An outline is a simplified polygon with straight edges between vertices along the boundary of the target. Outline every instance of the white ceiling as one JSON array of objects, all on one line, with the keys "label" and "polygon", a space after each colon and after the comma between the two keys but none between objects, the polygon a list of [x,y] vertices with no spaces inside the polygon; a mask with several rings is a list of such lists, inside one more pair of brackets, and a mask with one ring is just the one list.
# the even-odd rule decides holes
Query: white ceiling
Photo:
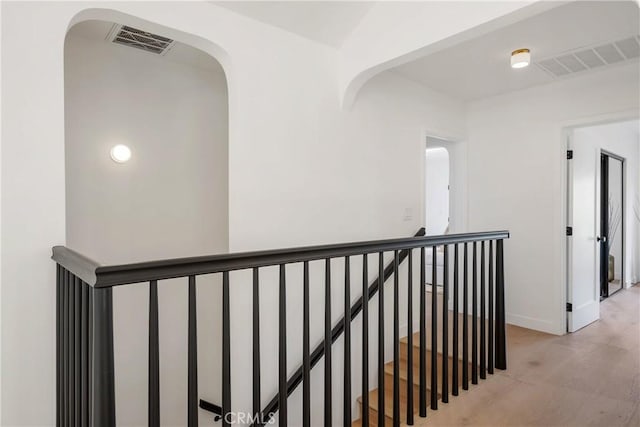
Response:
[{"label": "white ceiling", "polygon": [[338,48],[376,2],[372,1],[211,1],[211,3],[259,21],[299,35],[306,38]]},{"label": "white ceiling", "polygon": [[[580,1],[562,5],[514,24],[398,67],[393,71],[422,84],[465,101],[478,99],[550,82],[557,79],[534,65],[516,70],[510,68],[510,52],[519,48],[530,48],[533,62],[539,59],[546,58],[571,50],[604,42],[618,40],[640,34],[639,8],[635,2]],[[564,77],[568,78],[593,71],[585,71]]]},{"label": "white ceiling", "polygon": [[[204,69],[209,70],[219,71],[221,67],[217,61],[208,54],[200,50],[179,42],[175,42],[171,48],[163,56],[137,49],[136,50],[142,55],[151,55],[169,60]],[[78,23],[69,30],[68,35],[72,37],[81,37],[99,42],[110,43],[112,42],[106,39],[114,24],[110,22],[95,20],[91,20]],[[129,47],[116,44],[113,45],[126,49],[136,49]]]}]

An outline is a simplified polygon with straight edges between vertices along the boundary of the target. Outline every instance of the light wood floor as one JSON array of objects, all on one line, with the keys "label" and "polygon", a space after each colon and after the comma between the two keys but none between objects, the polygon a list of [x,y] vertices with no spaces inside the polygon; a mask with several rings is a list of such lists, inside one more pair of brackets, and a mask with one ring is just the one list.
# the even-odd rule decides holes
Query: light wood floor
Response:
[{"label": "light wood floor", "polygon": [[438,411],[429,411],[427,418],[416,418],[416,426],[626,426],[640,427],[640,284],[629,289],[621,291],[601,303],[601,319],[577,332],[563,336],[555,336],[513,326],[508,326],[508,370],[500,371],[452,399],[449,404],[441,403]]}]

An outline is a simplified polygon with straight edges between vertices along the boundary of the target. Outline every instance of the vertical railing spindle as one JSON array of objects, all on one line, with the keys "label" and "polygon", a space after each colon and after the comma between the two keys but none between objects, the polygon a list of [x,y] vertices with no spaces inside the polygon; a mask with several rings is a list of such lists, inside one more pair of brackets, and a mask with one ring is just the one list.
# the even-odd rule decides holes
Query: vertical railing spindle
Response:
[{"label": "vertical railing spindle", "polygon": [[343,418],[345,427],[350,427],[352,422],[351,417],[351,308],[350,285],[350,257],[346,255],[345,260],[344,300],[344,358],[343,362],[344,366],[343,391]]},{"label": "vertical railing spindle", "polygon": [[379,252],[378,277],[378,292],[379,296],[378,311],[378,395],[378,426],[385,426],[385,377],[384,366],[385,362],[384,343],[384,325],[385,327],[384,317],[384,252]]},{"label": "vertical railing spindle", "polygon": [[287,387],[287,370],[286,321],[286,310],[287,306],[286,299],[286,269],[284,263],[279,266],[279,342],[278,351],[279,367],[278,371],[279,381],[279,389],[278,393],[279,399],[279,427],[286,427],[288,424],[288,413],[287,402],[288,398]]},{"label": "vertical railing spindle", "polygon": [[408,264],[407,287],[407,350],[407,404],[406,419],[408,425],[414,425],[413,388],[414,386],[413,381],[413,288],[412,284],[413,266],[413,259],[412,250],[408,248]]},{"label": "vertical railing spindle", "polygon": [[331,326],[332,322],[331,315],[331,271],[330,258],[325,259],[325,325],[324,348],[324,356],[325,360],[324,367],[324,423],[325,427],[332,427],[332,380],[331,376],[332,370],[331,339]]},{"label": "vertical railing spindle", "polygon": [[363,256],[362,299],[363,304],[362,313],[362,394],[362,427],[369,427],[369,368],[368,343],[369,299],[368,266],[368,257],[366,253]]},{"label": "vertical railing spindle", "polygon": [[149,283],[149,322],[148,353],[148,423],[149,427],[160,427],[160,422],[159,380],[159,350],[158,297],[157,281],[154,280]]},{"label": "vertical railing spindle", "polygon": [[[229,271],[223,272],[222,299],[222,423],[223,427],[228,427],[232,424],[229,415],[231,412],[231,363],[230,332],[230,284]],[[195,289],[195,281],[194,286]],[[195,313],[195,305],[194,310]]]},{"label": "vertical railing spindle", "polygon": [[463,248],[464,249],[463,258],[463,333],[462,350],[463,354],[462,377],[462,386],[464,390],[468,390],[468,347],[468,246],[465,241]]},{"label": "vertical railing spindle", "polygon": [[459,341],[458,322],[459,318],[458,314],[459,296],[459,255],[458,257],[459,249],[458,251],[459,245],[455,243],[454,248],[454,267],[453,290],[453,314],[452,347],[452,396],[458,396],[459,392],[459,375],[458,371],[459,361]]},{"label": "vertical railing spindle", "polygon": [[485,275],[486,271],[485,264],[485,242],[481,241],[481,266],[480,297],[480,374],[480,379],[486,379],[486,336],[486,311],[485,307],[486,301],[486,284]]},{"label": "vertical railing spindle", "polygon": [[56,264],[56,426],[61,427],[63,423],[62,414],[62,364],[63,360],[62,350],[63,340],[62,336],[63,328],[62,324],[63,308],[63,268],[58,264]]},{"label": "vertical railing spindle", "polygon": [[252,269],[252,286],[253,290],[252,307],[252,348],[253,352],[252,365],[253,390],[252,395],[252,410],[254,417],[260,417],[261,413],[261,368],[260,345],[260,301],[259,278],[259,270],[257,267]]},{"label": "vertical railing spindle", "polygon": [[425,254],[425,248],[421,246],[420,251],[420,322],[419,357],[419,413],[421,417],[427,417],[427,405],[426,366],[426,277]]},{"label": "vertical railing spindle", "polygon": [[496,312],[495,315],[495,341],[495,358],[496,368],[506,370],[506,329],[505,306],[504,262],[503,247],[503,239],[498,239],[496,246],[496,285],[495,296],[496,300],[495,307]]},{"label": "vertical railing spindle", "polygon": [[[188,281],[188,374],[188,414],[188,427],[198,427],[198,385],[197,362],[197,328],[196,305],[196,281],[195,276],[189,276]],[[223,368],[223,385],[225,373]],[[224,336],[223,338],[223,347],[224,345]],[[224,321],[224,313],[223,315],[223,323]]]},{"label": "vertical railing spindle", "polygon": [[303,427],[310,427],[310,341],[310,316],[309,301],[310,297],[309,292],[309,264],[307,260],[303,264]]},{"label": "vertical railing spindle", "polygon": [[75,294],[74,290],[75,286],[75,276],[69,272],[67,279],[68,297],[68,305],[69,309],[68,316],[68,335],[68,358],[67,362],[68,370],[68,399],[69,403],[68,414],[68,426],[75,426],[75,347],[75,316],[76,312],[75,299]]},{"label": "vertical railing spindle", "polygon": [[472,384],[478,384],[478,301],[477,266],[477,242],[473,241],[473,259],[472,264],[473,268],[472,275],[473,273],[472,284]]},{"label": "vertical railing spindle", "polygon": [[442,320],[443,339],[442,350],[442,403],[448,403],[448,397],[449,393],[448,388],[449,375],[448,370],[449,360],[448,349],[448,318],[449,314],[448,307],[449,283],[449,268],[448,245],[444,245],[443,274],[443,297]]},{"label": "vertical railing spindle", "polygon": [[438,409],[438,377],[437,360],[438,356],[437,341],[437,246],[432,246],[432,269],[431,318],[431,399],[431,409],[436,410]]},{"label": "vertical railing spindle", "polygon": [[489,240],[489,272],[488,295],[488,368],[488,372],[493,375],[494,371],[494,271],[493,240]]},{"label": "vertical railing spindle", "polygon": [[398,253],[397,249],[394,253],[393,267],[394,265],[394,289],[393,324],[394,333],[393,338],[393,420],[393,427],[399,427],[400,423],[400,376],[399,329],[399,264]]},{"label": "vertical railing spindle", "polygon": [[74,318],[75,323],[74,330],[74,387],[75,393],[74,397],[75,403],[75,414],[74,412],[75,425],[79,427],[81,426],[81,403],[82,399],[81,390],[81,316],[82,312],[81,299],[81,282],[78,277],[74,276],[73,289],[75,313]]},{"label": "vertical railing spindle", "polygon": [[81,327],[81,339],[82,343],[81,358],[81,376],[82,380],[81,387],[81,412],[80,425],[87,426],[90,424],[89,414],[90,398],[89,378],[90,374],[89,367],[90,345],[89,324],[89,286],[86,282],[81,282],[81,298],[82,302]]}]

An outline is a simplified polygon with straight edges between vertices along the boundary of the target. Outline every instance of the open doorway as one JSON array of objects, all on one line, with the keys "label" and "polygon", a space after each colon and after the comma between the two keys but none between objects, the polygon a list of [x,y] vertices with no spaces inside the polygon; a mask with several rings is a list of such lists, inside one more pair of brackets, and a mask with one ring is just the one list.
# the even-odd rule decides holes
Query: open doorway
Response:
[{"label": "open doorway", "polygon": [[626,221],[634,216],[634,203],[627,205],[626,200],[634,200],[640,190],[640,120],[626,121],[572,128],[568,134],[567,171],[567,331],[573,332],[599,319],[601,300],[638,281],[640,244],[640,221]]},{"label": "open doorway", "polygon": [[425,225],[426,235],[438,235],[447,234],[450,230],[450,158],[448,149],[446,147],[448,141],[438,138],[428,137],[425,152]]}]

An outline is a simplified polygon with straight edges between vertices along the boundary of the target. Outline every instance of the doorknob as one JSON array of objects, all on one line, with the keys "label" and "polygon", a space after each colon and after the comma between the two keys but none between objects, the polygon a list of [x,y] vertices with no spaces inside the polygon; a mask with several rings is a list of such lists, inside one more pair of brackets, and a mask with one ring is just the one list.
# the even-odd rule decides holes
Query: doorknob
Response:
[{"label": "doorknob", "polygon": [[607,237],[605,236],[599,237],[601,236],[597,236],[597,238],[596,238],[598,242],[603,241],[601,242],[606,243],[607,239]]}]

